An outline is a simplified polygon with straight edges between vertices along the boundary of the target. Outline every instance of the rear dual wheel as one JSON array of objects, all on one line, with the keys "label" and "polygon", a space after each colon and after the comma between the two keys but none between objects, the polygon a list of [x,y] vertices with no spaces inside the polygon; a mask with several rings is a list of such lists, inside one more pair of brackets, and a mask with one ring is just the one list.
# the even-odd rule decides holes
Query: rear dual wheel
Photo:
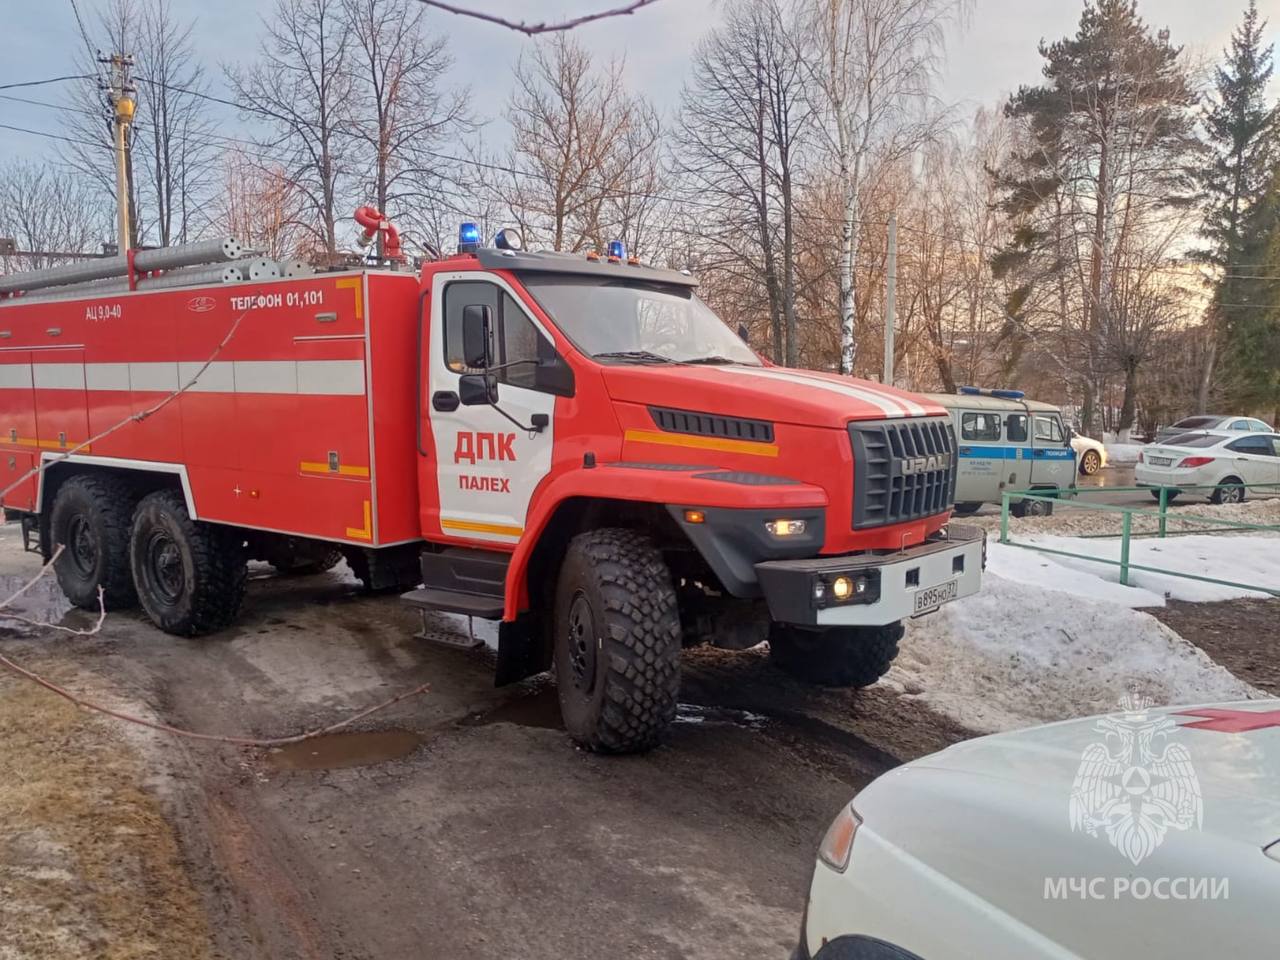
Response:
[{"label": "rear dual wheel", "polygon": [[54,573],[61,588],[72,604],[85,609],[97,610],[101,602],[108,609],[121,609],[136,605],[137,599],[129,564],[129,531],[137,496],[130,484],[112,476],[78,475],[67,479],[58,489],[50,516],[49,536],[52,549],[58,552]]},{"label": "rear dual wheel", "polygon": [[191,520],[181,493],[167,489],[146,495],[136,506],[130,538],[130,563],[139,601],[149,618],[165,632],[187,637],[211,633],[230,625],[238,614],[244,596],[247,570],[242,540],[232,529]]}]

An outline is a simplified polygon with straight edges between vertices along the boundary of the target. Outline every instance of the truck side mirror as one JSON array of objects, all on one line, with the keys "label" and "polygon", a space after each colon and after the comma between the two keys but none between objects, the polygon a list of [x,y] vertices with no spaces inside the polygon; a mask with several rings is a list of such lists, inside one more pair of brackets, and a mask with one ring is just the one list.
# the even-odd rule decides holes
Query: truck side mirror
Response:
[{"label": "truck side mirror", "polygon": [[492,365],[491,335],[492,319],[492,309],[486,304],[468,304],[463,307],[462,320],[463,362],[469,368],[485,369]]},{"label": "truck side mirror", "polygon": [[498,397],[498,385],[496,376],[487,374],[464,374],[459,377],[458,388],[459,399],[462,405],[492,405],[497,403]]}]

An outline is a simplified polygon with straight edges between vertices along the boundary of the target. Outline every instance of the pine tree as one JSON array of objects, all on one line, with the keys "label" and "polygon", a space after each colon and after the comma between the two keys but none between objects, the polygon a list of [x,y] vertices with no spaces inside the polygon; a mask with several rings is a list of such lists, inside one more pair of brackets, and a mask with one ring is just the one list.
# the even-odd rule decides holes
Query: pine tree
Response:
[{"label": "pine tree", "polygon": [[1020,323],[1035,308],[1058,328],[1062,364],[1071,369],[1082,399],[1082,428],[1092,430],[1097,392],[1122,351],[1130,367],[1144,359],[1114,344],[1118,313],[1115,275],[1132,249],[1149,235],[1136,225],[1155,219],[1158,210],[1190,203],[1194,192],[1188,157],[1196,152],[1194,98],[1180,47],[1171,44],[1167,30],[1152,31],[1138,14],[1134,0],[1089,0],[1084,6],[1075,36],[1041,45],[1044,83],[1022,87],[1008,101],[1004,113],[1019,125],[1022,140],[996,178],[1003,194],[1002,207],[1017,224],[1013,243],[993,259],[993,270],[1019,281],[1007,310]]},{"label": "pine tree", "polygon": [[[1269,211],[1262,209],[1275,174],[1280,138],[1280,106],[1269,101],[1266,90],[1273,71],[1273,46],[1262,46],[1267,22],[1259,19],[1255,0],[1251,0],[1241,22],[1233,34],[1222,64],[1215,69],[1215,88],[1203,117],[1210,157],[1200,177],[1208,207],[1203,232],[1211,245],[1204,258],[1221,269],[1208,319],[1211,340],[1197,400],[1202,413],[1208,406],[1215,377],[1219,377],[1218,356],[1233,364],[1260,361],[1245,347],[1256,342],[1260,312],[1265,312],[1258,300],[1266,293],[1252,277],[1262,273],[1253,269],[1268,251],[1273,217]],[[1224,369],[1220,378],[1227,398],[1240,403],[1251,389],[1238,386],[1246,382],[1256,384],[1261,371]]]}]

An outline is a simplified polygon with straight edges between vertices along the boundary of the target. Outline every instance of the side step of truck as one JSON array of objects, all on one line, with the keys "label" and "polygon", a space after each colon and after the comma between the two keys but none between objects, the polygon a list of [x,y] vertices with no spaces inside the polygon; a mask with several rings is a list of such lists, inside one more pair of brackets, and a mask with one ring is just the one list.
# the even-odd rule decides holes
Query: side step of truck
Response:
[{"label": "side step of truck", "polygon": [[494,620],[502,619],[504,604],[504,588],[509,555],[501,552],[466,548],[447,548],[438,552],[424,552],[421,557],[422,587],[402,595],[401,600],[421,611],[423,620],[422,638],[458,646],[472,646],[480,644],[473,639],[459,642],[431,627],[427,614],[436,611]]}]

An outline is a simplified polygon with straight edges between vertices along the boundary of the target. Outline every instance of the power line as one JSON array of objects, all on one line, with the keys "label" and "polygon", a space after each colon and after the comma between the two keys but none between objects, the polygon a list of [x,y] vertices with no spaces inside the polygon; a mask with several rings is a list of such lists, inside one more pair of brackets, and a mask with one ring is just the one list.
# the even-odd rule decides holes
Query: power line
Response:
[{"label": "power line", "polygon": [[95,75],[85,74],[78,75],[67,75],[39,80],[5,83],[7,84],[0,84],[0,90],[14,89],[41,86],[74,80],[95,79]]},{"label": "power line", "polygon": [[[76,0],[70,0],[73,13],[91,63],[96,60],[96,54],[91,43]],[[95,75],[100,78],[100,74]]]}]

